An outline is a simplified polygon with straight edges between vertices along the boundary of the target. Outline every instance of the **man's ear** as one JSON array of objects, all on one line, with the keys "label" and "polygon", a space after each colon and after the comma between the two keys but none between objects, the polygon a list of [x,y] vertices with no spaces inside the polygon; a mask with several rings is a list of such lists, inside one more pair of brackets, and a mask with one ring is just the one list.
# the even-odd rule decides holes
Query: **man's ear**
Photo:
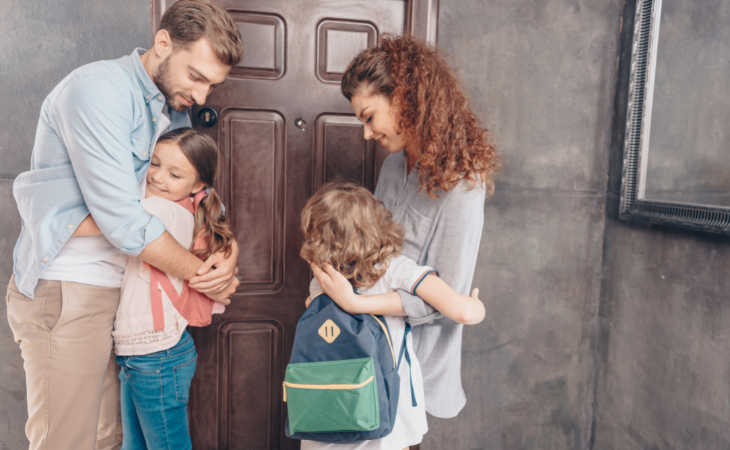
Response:
[{"label": "man's ear", "polygon": [[172,41],[170,36],[167,30],[162,29],[157,32],[154,43],[154,48],[155,56],[160,59],[163,60],[172,53]]}]

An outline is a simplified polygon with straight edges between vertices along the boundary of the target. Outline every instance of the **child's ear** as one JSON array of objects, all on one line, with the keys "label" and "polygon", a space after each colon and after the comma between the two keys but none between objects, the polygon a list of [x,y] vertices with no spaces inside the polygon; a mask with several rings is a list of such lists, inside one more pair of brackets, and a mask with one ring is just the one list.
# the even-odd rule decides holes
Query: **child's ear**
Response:
[{"label": "child's ear", "polygon": [[198,181],[193,185],[192,194],[195,194],[206,187],[205,184],[200,181]]}]

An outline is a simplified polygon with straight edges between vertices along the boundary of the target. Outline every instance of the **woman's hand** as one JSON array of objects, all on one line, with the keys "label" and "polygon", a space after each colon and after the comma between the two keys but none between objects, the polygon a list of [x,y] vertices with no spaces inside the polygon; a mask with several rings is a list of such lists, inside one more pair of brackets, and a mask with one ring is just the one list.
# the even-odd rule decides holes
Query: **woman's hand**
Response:
[{"label": "woman's hand", "polygon": [[314,275],[323,291],[338,304],[339,307],[349,314],[358,314],[362,312],[358,310],[358,300],[349,281],[340,273],[331,266],[327,264],[322,268],[312,263],[310,263]]},{"label": "woman's hand", "polygon": [[230,255],[226,258],[224,252],[218,252],[210,256],[198,270],[196,276],[190,280],[190,286],[214,300],[228,305],[224,300],[229,298],[235,293],[236,289],[240,282],[236,276],[238,272],[236,265],[238,258],[239,251],[237,243],[233,241]]}]

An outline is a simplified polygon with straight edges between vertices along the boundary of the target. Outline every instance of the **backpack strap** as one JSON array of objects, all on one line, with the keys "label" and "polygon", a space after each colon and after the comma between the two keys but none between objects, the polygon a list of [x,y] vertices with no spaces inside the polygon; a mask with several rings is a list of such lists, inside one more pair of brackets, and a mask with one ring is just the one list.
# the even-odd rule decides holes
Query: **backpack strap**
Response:
[{"label": "backpack strap", "polygon": [[150,277],[151,299],[153,320],[155,332],[165,328],[163,306],[161,292],[158,286],[160,285],[172,302],[179,298],[179,295],[166,274],[155,267],[150,265]]},{"label": "backpack strap", "polygon": [[404,355],[409,367],[409,371],[410,387],[412,399],[412,406],[415,407],[417,406],[417,402],[414,389],[411,368],[411,361],[408,349],[407,348],[407,337],[410,332],[412,328],[410,322],[405,322],[406,327],[404,332],[403,341],[399,357],[397,366],[397,370],[399,370],[400,364]]},{"label": "backpack strap", "polygon": [[378,317],[372,314],[370,314],[378,323],[381,327],[387,340],[393,360],[394,368],[397,368],[396,360],[393,349],[393,346],[390,338],[388,329]]}]

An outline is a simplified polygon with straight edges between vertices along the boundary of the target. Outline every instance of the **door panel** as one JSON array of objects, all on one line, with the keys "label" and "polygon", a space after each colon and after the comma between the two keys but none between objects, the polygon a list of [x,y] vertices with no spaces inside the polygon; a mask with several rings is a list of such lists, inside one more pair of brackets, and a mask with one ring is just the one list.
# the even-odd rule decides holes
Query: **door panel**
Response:
[{"label": "door panel", "polygon": [[286,26],[282,18],[274,14],[239,12],[230,11],[230,15],[236,23],[244,43],[244,52],[245,56],[236,67],[232,69],[229,75],[231,77],[262,78],[277,79],[283,75],[285,68],[285,44]]},{"label": "door panel", "polygon": [[[220,400],[221,432],[219,438],[219,448],[279,448],[280,434],[271,431],[280,427],[280,384],[274,384],[279,364],[281,344],[281,328],[277,322],[230,322],[220,328],[221,342]],[[233,443],[245,443],[245,447]]]},{"label": "door panel", "polygon": [[377,156],[387,155],[387,151],[379,146],[377,155],[373,140],[364,141],[363,136],[363,128],[361,123],[355,116],[323,114],[317,119],[316,128],[314,163],[314,192],[325,182],[354,182],[362,184],[372,191],[375,185],[375,169]]},{"label": "door panel", "polygon": [[351,60],[362,50],[374,46],[377,39],[378,32],[376,26],[366,22],[346,21],[325,19],[319,23],[317,37],[317,74],[320,80],[339,84],[341,79]]},{"label": "door panel", "polygon": [[246,246],[240,246],[238,266],[242,281],[238,292],[273,291],[282,287],[283,280],[284,160],[284,118],[276,112],[248,110],[231,108],[223,111],[220,118],[221,137],[218,143],[223,156],[221,163],[222,168],[220,180],[224,203],[231,206],[228,216],[238,242],[247,242]]},{"label": "door panel", "polygon": [[[217,184],[240,249],[238,268],[243,281],[224,315],[216,315],[209,327],[192,329],[198,352],[198,366],[191,391],[189,409],[191,433],[195,449],[296,449],[300,444],[283,436],[286,413],[281,386],[286,365],[290,357],[296,324],[303,311],[311,274],[308,265],[298,256],[302,241],[299,213],[316,188],[329,181],[355,181],[373,190],[386,150],[362,137],[363,129],[340,90],[340,79],[350,60],[361,50],[375,44],[379,32],[404,33],[410,31],[420,37],[435,40],[438,8],[438,0],[219,0],[236,22],[244,40],[244,59],[230,73],[227,81],[210,95],[206,106],[214,109],[220,118],[217,124],[208,128],[195,126],[218,142],[222,166]],[[153,21],[155,31],[161,15],[173,0],[153,0]],[[200,107],[192,109],[194,119]]]}]

